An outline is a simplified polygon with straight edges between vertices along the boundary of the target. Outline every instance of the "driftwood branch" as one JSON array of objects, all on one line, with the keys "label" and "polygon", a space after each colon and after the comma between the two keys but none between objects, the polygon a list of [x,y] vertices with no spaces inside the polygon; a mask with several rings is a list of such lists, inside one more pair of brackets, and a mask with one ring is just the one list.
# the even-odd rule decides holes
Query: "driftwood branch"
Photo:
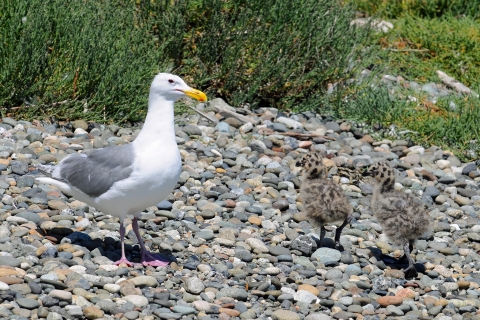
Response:
[{"label": "driftwood branch", "polygon": [[427,49],[397,49],[392,48],[388,49],[389,51],[400,52],[428,52],[431,50]]},{"label": "driftwood branch", "polygon": [[335,138],[322,135],[318,134],[310,133],[305,133],[289,132],[275,132],[275,134],[277,134],[294,137],[299,138],[323,138],[327,140],[335,141],[336,140]]},{"label": "driftwood branch", "polygon": [[218,110],[218,113],[224,117],[226,118],[231,117],[235,118],[244,123],[251,122],[249,123],[255,124],[259,121],[255,121],[249,117],[245,116],[229,110],[225,109],[221,110]]},{"label": "driftwood branch", "polygon": [[250,118],[250,117],[239,114],[234,111],[233,112],[233,108],[229,106],[222,100],[222,103],[218,103],[212,104],[211,105],[216,112],[217,112],[222,116],[226,118],[231,117],[235,118],[240,121],[244,123],[250,122],[251,123],[255,125],[259,122],[259,120]]},{"label": "driftwood branch", "polygon": [[56,102],[54,102],[50,104],[45,104],[37,105],[31,104],[23,106],[15,107],[10,108],[13,110],[16,110],[24,108],[39,107],[53,107],[57,106],[74,101],[77,99],[73,99],[71,100],[67,100]]},{"label": "driftwood branch", "polygon": [[210,116],[198,110],[194,107],[193,106],[189,106],[189,107],[203,117],[215,124],[219,124],[217,123],[219,122],[217,118],[213,117]]},{"label": "driftwood branch", "polygon": [[468,94],[472,93],[471,89],[467,87],[463,84],[457,80],[449,76],[445,73],[439,70],[436,71],[436,72],[441,81],[448,86],[452,87],[454,89],[458,92],[461,93]]}]

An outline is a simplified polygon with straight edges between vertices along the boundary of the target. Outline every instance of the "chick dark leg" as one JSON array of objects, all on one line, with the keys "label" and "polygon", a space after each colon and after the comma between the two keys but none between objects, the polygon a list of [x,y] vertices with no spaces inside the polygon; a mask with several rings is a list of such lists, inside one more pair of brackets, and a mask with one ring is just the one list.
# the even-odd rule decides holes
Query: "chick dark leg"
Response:
[{"label": "chick dark leg", "polygon": [[[400,258],[397,260],[402,263],[408,262],[408,258],[406,252],[404,252],[404,255]],[[409,240],[409,251],[410,253],[413,252],[413,242],[414,242],[413,240]]]},{"label": "chick dark leg", "polygon": [[404,249],[405,254],[406,258],[408,261],[408,266],[407,268],[403,270],[405,275],[405,278],[415,278],[418,274],[416,270],[412,259],[410,256],[411,248],[413,249],[413,246],[411,242],[404,241],[403,249]]},{"label": "chick dark leg", "polygon": [[341,233],[344,227],[351,222],[352,218],[352,216],[351,214],[347,216],[347,217],[341,226],[340,226],[336,229],[335,238],[335,248],[340,251],[344,251],[344,249],[340,242]]},{"label": "chick dark leg", "polygon": [[320,247],[324,246],[323,245],[322,242],[323,244],[323,240],[325,237],[326,231],[323,224],[322,224],[320,228]]}]

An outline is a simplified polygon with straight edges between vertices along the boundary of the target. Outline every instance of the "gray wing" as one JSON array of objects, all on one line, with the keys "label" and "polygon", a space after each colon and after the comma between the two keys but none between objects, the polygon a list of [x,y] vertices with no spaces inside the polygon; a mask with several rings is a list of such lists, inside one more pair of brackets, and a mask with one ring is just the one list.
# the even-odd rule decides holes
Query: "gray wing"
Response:
[{"label": "gray wing", "polygon": [[58,170],[57,169],[51,177],[59,180],[66,181],[69,185],[78,189],[92,197],[97,197],[108,191],[115,182],[123,180],[129,177],[133,170],[134,154],[134,150],[131,144],[118,146],[95,150],[87,155],[83,154],[72,154],[60,162]]}]

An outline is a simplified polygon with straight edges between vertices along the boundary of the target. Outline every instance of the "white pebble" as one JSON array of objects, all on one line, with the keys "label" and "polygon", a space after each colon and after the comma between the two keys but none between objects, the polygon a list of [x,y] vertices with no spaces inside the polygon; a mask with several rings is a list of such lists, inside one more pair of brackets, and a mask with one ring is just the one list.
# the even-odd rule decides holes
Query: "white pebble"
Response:
[{"label": "white pebble", "polygon": [[209,265],[205,264],[199,264],[197,267],[197,269],[201,272],[208,272],[212,271],[212,269]]},{"label": "white pebble", "polygon": [[148,300],[146,297],[138,295],[128,295],[122,298],[122,299],[130,302],[136,307],[141,308],[147,305],[148,305]]},{"label": "white pebble", "polygon": [[213,300],[211,301],[215,300],[216,294],[215,296],[215,292],[209,291],[205,291],[207,292],[204,292],[207,297],[211,300]]},{"label": "white pebble", "polygon": [[69,269],[77,273],[82,274],[86,274],[86,267],[79,265],[73,265],[75,266],[71,266]]},{"label": "white pebble", "polygon": [[72,300],[72,293],[64,290],[60,290],[54,289],[47,295],[53,298],[55,298],[62,301],[67,301],[71,302]]},{"label": "white pebble", "polygon": [[111,293],[115,293],[120,291],[121,287],[120,285],[116,284],[105,284],[104,287],[104,289]]},{"label": "white pebble", "polygon": [[286,294],[292,294],[292,296],[295,292],[296,291],[292,288],[287,287],[283,287],[282,286],[281,291]]},{"label": "white pebble", "polygon": [[276,267],[268,267],[264,270],[268,273],[266,274],[273,275],[277,275],[281,273],[282,272],[280,268]]},{"label": "white pebble", "polygon": [[171,237],[175,240],[180,240],[181,238],[180,233],[176,230],[169,230],[165,232],[167,235]]},{"label": "white pebble", "polygon": [[31,268],[31,265],[30,264],[26,262],[22,262],[20,266],[20,268],[25,270],[26,269]]},{"label": "white pebble", "polygon": [[350,179],[349,179],[345,177],[341,177],[340,180],[341,183],[344,184],[348,184],[350,183]]},{"label": "white pebble", "polygon": [[295,129],[302,129],[303,127],[301,123],[292,119],[291,119],[284,117],[280,117],[276,119],[276,122],[281,123],[288,127],[288,128]]},{"label": "white pebble", "polygon": [[9,285],[3,282],[0,282],[0,290],[9,290]]},{"label": "white pebble", "polygon": [[8,222],[11,222],[21,224],[28,223],[28,220],[24,218],[15,216],[10,216],[6,218],[7,223]]},{"label": "white pebble", "polygon": [[81,128],[76,128],[78,129],[75,129],[74,133],[77,134],[88,134],[88,132]]},{"label": "white pebble", "polygon": [[57,275],[52,273],[47,273],[49,274],[45,274],[40,277],[42,279],[46,280],[57,281],[58,279]]},{"label": "white pebble", "polygon": [[253,124],[249,122],[246,123],[239,128],[240,133],[241,132],[244,133],[250,132],[253,128]]},{"label": "white pebble", "polygon": [[91,225],[91,223],[89,219],[83,219],[75,223],[75,227],[78,228],[86,228]]},{"label": "white pebble", "polygon": [[450,168],[451,166],[450,162],[447,160],[438,160],[436,163],[438,167],[438,168],[442,170],[446,168]]},{"label": "white pebble", "polygon": [[119,267],[117,265],[113,265],[113,264],[111,265],[101,265],[100,264],[99,269],[102,269],[106,271],[110,272],[118,270]]},{"label": "white pebble", "polygon": [[[444,277],[452,277],[453,273],[453,272],[444,266],[442,265],[438,265],[438,264],[434,267],[434,271],[438,272],[438,273]],[[446,284],[446,283],[447,282],[443,283]]]}]

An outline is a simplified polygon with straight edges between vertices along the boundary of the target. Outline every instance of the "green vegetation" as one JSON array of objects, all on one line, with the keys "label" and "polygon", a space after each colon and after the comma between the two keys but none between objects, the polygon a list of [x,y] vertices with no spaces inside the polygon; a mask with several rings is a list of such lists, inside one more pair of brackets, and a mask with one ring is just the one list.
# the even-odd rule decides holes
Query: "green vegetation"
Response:
[{"label": "green vegetation", "polygon": [[[155,35],[147,33],[145,28],[138,27],[139,19],[132,4],[127,5],[120,1],[72,1],[66,2],[61,0],[29,1],[0,1],[0,93],[0,104],[8,111],[15,110],[21,117],[52,116],[59,118],[82,118],[100,120],[139,119],[144,113],[145,100],[148,93],[148,87],[154,74],[168,65],[169,59],[164,53],[182,41],[169,34]],[[172,27],[175,22],[166,14],[158,19],[167,27]]]},{"label": "green vegetation", "polygon": [[334,109],[337,116],[344,118],[361,120],[371,124],[381,123],[387,126],[395,125],[397,132],[407,129],[411,131],[409,138],[416,142],[427,146],[438,145],[447,150],[451,149],[464,159],[469,158],[468,150],[480,150],[478,143],[472,140],[480,141],[480,129],[478,125],[480,121],[480,104],[477,98],[471,96],[465,97],[456,97],[440,98],[436,104],[426,101],[425,97],[413,98],[419,94],[410,90],[406,90],[402,93],[407,95],[403,98],[389,94],[388,89],[384,86],[375,88],[367,87],[357,92],[339,107]]},{"label": "green vegetation", "polygon": [[410,16],[403,17],[395,21],[395,28],[387,34],[377,34],[377,43],[383,49],[387,63],[392,72],[399,74],[408,79],[421,82],[438,81],[435,71],[439,69],[443,71],[468,86],[473,85],[480,79],[480,70],[479,66],[480,56],[480,20],[476,21],[471,17],[456,18],[451,15],[447,15],[439,18],[429,19]]},{"label": "green vegetation", "polygon": [[[374,64],[377,74],[399,75],[408,80],[424,84],[428,82],[442,83],[435,72],[441,70],[480,94],[480,1],[410,0],[387,1],[383,0],[352,0],[359,10],[374,18],[385,19],[394,24],[394,29],[386,33],[377,33],[370,44],[379,50],[371,50],[377,54],[370,56],[370,62]],[[418,143],[439,145],[453,151],[464,159],[470,156],[469,149],[480,153],[480,133],[477,125],[480,119],[480,101],[477,96],[450,96],[441,98],[434,104],[428,100],[424,92],[411,90],[397,86],[394,96],[384,87],[373,89],[365,84],[359,88],[353,88],[347,99],[333,103],[336,114],[346,117],[363,120],[369,123],[395,124],[399,128],[415,131],[411,138]],[[415,102],[406,102],[409,95]],[[455,104],[455,108],[450,107],[451,102]]]},{"label": "green vegetation", "polygon": [[413,16],[423,18],[428,18],[441,17],[445,15],[452,15],[457,16],[461,15],[476,18],[480,17],[480,0],[349,0],[356,5],[359,10],[371,16],[374,15],[379,15],[386,18],[395,19],[405,16]]},{"label": "green vegetation", "polygon": [[[372,89],[371,79],[360,84],[348,82],[369,64],[375,65],[373,80],[383,74],[398,75],[421,84],[440,81],[434,71],[441,70],[479,92],[480,86],[480,0],[396,0],[392,1],[380,0],[235,0],[101,0],[97,1],[19,0],[0,2],[0,104],[3,115],[9,114],[19,118],[54,117],[58,119],[82,119],[106,122],[136,121],[143,119],[150,82],[157,72],[168,71],[178,74],[193,86],[205,91],[212,97],[221,97],[233,105],[269,106],[296,111],[311,110],[331,110],[340,116],[404,128],[417,132],[412,138],[417,142],[447,146],[462,156],[480,136],[475,124],[480,120],[480,103],[478,98],[451,95],[432,104],[424,93],[397,86],[395,96],[375,81],[376,89]],[[389,33],[373,32],[370,28],[349,26],[355,16],[355,8],[372,17],[390,20],[396,26]],[[335,95],[325,95],[328,85],[338,83]],[[407,102],[406,96],[416,97],[417,102]],[[456,109],[450,109],[451,102],[455,103]]]},{"label": "green vegetation", "polygon": [[290,108],[295,107],[312,108],[317,106],[329,82],[341,81],[354,73],[352,62],[360,60],[360,50],[368,38],[368,29],[358,29],[349,25],[354,16],[353,7],[340,7],[336,0],[258,0],[202,1],[196,0],[160,1],[100,1],[23,0],[0,2],[0,103],[7,112],[16,111],[18,116],[31,117],[40,115],[61,118],[83,118],[89,120],[117,121],[142,119],[145,112],[145,99],[153,74],[168,69],[182,76],[191,84],[223,98],[236,106],[244,103]]}]

